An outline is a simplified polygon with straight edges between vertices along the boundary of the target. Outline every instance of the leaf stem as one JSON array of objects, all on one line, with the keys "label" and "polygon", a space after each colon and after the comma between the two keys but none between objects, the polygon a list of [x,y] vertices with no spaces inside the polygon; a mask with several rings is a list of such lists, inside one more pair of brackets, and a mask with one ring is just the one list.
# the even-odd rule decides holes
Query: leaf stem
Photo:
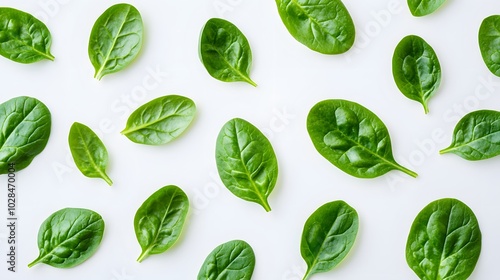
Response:
[{"label": "leaf stem", "polygon": [[247,77],[244,75],[242,76],[244,80],[250,84],[255,87],[257,87],[257,84],[252,80],[248,77]]},{"label": "leaf stem", "polygon": [[140,263],[147,257],[149,256],[149,252],[151,251],[152,247],[150,247],[142,251],[141,255],[138,257],[137,261]]},{"label": "leaf stem", "polygon": [[112,181],[109,177],[105,172],[102,172],[101,175],[102,175],[102,179],[104,179],[109,186],[112,186],[113,182]]},{"label": "leaf stem", "polygon": [[429,113],[429,109],[428,105],[425,101],[423,102],[422,102],[424,109],[425,114],[428,114]]},{"label": "leaf stem", "polygon": [[271,210],[271,208],[267,200],[266,199],[262,199],[262,205],[266,211],[266,212],[270,212]]},{"label": "leaf stem", "polygon": [[301,279],[303,280],[307,280],[311,275],[311,270],[312,266],[309,266],[303,278]]},{"label": "leaf stem", "polygon": [[30,268],[37,264],[42,260],[44,256],[41,255],[37,257],[34,261],[29,264],[28,263],[28,268]]},{"label": "leaf stem", "polygon": [[452,152],[452,150],[456,149],[455,148],[450,146],[450,147],[443,149],[439,151],[439,154],[443,154],[447,153]]},{"label": "leaf stem", "polygon": [[417,173],[399,164],[396,165],[396,166],[398,170],[399,170],[414,178],[415,178],[419,175]]}]

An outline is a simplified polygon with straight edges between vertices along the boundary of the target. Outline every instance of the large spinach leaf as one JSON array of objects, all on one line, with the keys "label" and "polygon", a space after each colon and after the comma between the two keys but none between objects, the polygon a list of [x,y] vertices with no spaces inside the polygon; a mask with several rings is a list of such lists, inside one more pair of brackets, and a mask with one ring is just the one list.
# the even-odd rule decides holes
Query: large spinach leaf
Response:
[{"label": "large spinach leaf", "polygon": [[455,199],[441,199],[431,203],[420,212],[413,223],[410,231],[406,247],[406,256],[407,262],[410,267],[417,275],[421,280],[439,280],[443,279],[456,280],[465,280],[471,275],[479,258],[481,249],[481,233],[478,222],[474,214],[470,208],[462,202]]},{"label": "large spinach leaf", "polygon": [[86,176],[92,178],[101,178],[106,181],[110,185],[112,185],[112,181],[106,173],[106,168],[108,164],[108,153],[106,148],[103,143],[98,137],[90,128],[83,124],[76,122],[71,126],[68,139],[70,150],[75,163],[80,171]]},{"label": "large spinach leaf", "polygon": [[121,133],[132,141],[136,143],[151,145],[159,145],[168,143],[181,135],[189,126],[195,117],[196,111],[195,103],[190,99],[182,96],[174,95],[169,95],[157,98],[143,105],[134,111],[127,120],[126,128]]},{"label": "large spinach leaf", "polygon": [[142,252],[137,261],[141,262],[150,255],[163,253],[171,247],[179,238],[184,225],[189,208],[189,203],[188,198],[184,192],[176,186],[170,185],[160,189],[150,196],[141,206],[136,213],[134,220],[134,226],[137,239],[142,249]]},{"label": "large spinach leaf", "polygon": [[272,146],[268,139],[254,126],[250,123],[242,119],[236,118],[227,122],[221,130],[218,136],[216,146],[216,161],[219,175],[225,186],[235,195],[245,200],[258,203],[263,206],[266,211],[270,211],[271,208],[268,202],[268,197],[271,193],[276,183],[278,175],[278,162]]},{"label": "large spinach leaf", "polygon": [[436,93],[441,81],[441,68],[437,56],[431,46],[420,37],[413,35],[404,37],[396,48],[393,57],[392,64],[392,68],[394,79],[400,91],[408,98],[419,102],[423,105],[425,113],[429,113],[428,104],[428,100]]},{"label": "large spinach leaf", "polygon": [[481,54],[484,61],[489,70],[495,75],[500,77],[500,15],[493,15],[484,19],[480,27],[478,37]]},{"label": "large spinach leaf", "polygon": [[307,120],[307,128],[311,139],[318,152],[329,161],[343,171],[353,176],[361,178],[373,178],[384,174],[391,170],[399,170],[415,178],[416,173],[398,164],[393,157],[390,137],[387,129],[383,122],[371,111],[356,103],[344,100],[325,100],[316,104],[310,111]]},{"label": "large spinach leaf", "polygon": [[500,112],[489,110],[478,110],[470,113],[463,117],[458,123],[455,128],[451,145],[447,148],[440,151],[441,154],[448,153],[454,153],[467,160],[481,160],[490,158],[495,156],[500,155]]},{"label": "large spinach leaf", "polygon": [[217,18],[211,18],[205,25],[202,31],[199,48],[201,61],[210,75],[216,79],[227,82],[239,81],[243,81],[257,87],[255,82],[250,79],[249,74],[252,62],[252,54],[249,43],[244,35],[235,25],[228,21]]},{"label": "large spinach leaf", "polygon": [[284,24],[292,36],[298,41],[313,50],[325,54],[339,54],[348,51],[354,43],[355,37],[355,27],[352,19],[347,9],[340,0],[276,0],[276,2],[280,16]]},{"label": "large spinach leaf", "polygon": [[407,0],[409,8],[413,16],[419,17],[431,14],[435,11],[447,1],[445,0]]},{"label": "large spinach leaf", "polygon": [[197,278],[199,280],[220,280],[227,279],[250,280],[254,271],[255,263],[255,256],[253,250],[249,244],[244,241],[238,240],[233,240],[218,246],[210,253],[204,262]]},{"label": "large spinach leaf", "polygon": [[304,226],[301,242],[301,254],[308,266],[306,273],[303,279],[308,279],[312,274],[329,271],[339,264],[346,256],[351,249],[356,239],[359,225],[358,216],[357,212],[344,201],[335,201],[323,205],[314,212],[307,220]]},{"label": "large spinach leaf", "polygon": [[95,77],[100,80],[104,76],[121,70],[130,64],[138,55],[142,46],[143,38],[143,25],[142,18],[138,10],[130,4],[116,4],[107,9],[97,20],[92,29],[89,42],[88,51],[90,60],[95,69]]},{"label": "large spinach leaf", "polygon": [[22,11],[11,8],[1,7],[0,10],[0,55],[19,63],[33,63],[45,59],[54,60],[54,56],[50,53],[50,49],[52,40],[50,32],[44,23],[27,13]]},{"label": "large spinach leaf", "polygon": [[8,173],[8,165],[11,163],[15,164],[16,170],[20,170],[28,166],[36,156],[44,150],[48,141],[51,130],[51,115],[48,109],[43,103],[36,99],[30,97],[22,96],[11,99],[4,103],[0,104],[0,174],[4,174]]},{"label": "large spinach leaf", "polygon": [[101,242],[103,236],[105,225],[101,216],[97,213],[88,209],[70,208],[65,208],[54,213],[45,220],[41,226],[38,235],[39,257],[27,266],[31,267],[39,263],[44,263],[59,268],[68,268],[76,266],[82,263],[92,256],[96,251]]}]

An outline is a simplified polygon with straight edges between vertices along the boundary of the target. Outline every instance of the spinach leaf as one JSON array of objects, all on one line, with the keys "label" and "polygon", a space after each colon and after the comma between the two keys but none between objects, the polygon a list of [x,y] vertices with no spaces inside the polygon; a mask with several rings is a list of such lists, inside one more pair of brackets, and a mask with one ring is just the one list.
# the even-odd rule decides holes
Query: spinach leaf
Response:
[{"label": "spinach leaf", "polygon": [[184,192],[176,186],[170,185],[162,188],[154,193],[143,203],[136,213],[134,220],[134,226],[137,239],[142,249],[142,252],[137,261],[141,262],[150,255],[163,253],[171,247],[178,240],[184,225],[189,208],[189,203],[188,198]]},{"label": "spinach leaf", "polygon": [[480,27],[478,36],[479,40],[479,45],[482,57],[486,65],[491,72],[495,75],[500,77],[500,15],[493,15],[484,19]]},{"label": "spinach leaf", "polygon": [[459,121],[455,128],[451,145],[447,148],[440,151],[441,154],[448,153],[453,153],[467,160],[481,160],[491,158],[500,154],[500,112],[489,110],[479,110],[468,114]]},{"label": "spinach leaf", "polygon": [[9,100],[4,103],[0,104],[0,174],[7,174],[9,163],[15,164],[16,170],[20,170],[28,166],[36,156],[44,150],[48,141],[51,130],[51,115],[49,110],[43,103],[36,99],[31,97],[21,96]]},{"label": "spinach leaf", "polygon": [[179,137],[189,126],[195,117],[196,111],[196,107],[194,103],[191,99],[182,96],[174,95],[169,95],[157,98],[143,105],[134,111],[127,120],[126,128],[121,133],[135,143],[151,145],[158,145],[165,144]]},{"label": "spinach leaf", "polygon": [[434,12],[435,11],[447,1],[445,0],[408,0],[408,5],[413,16],[419,17],[428,15]]},{"label": "spinach leaf", "polygon": [[79,265],[91,257],[96,251],[101,242],[103,236],[105,225],[101,216],[97,213],[88,209],[70,208],[65,208],[54,213],[45,220],[41,226],[38,235],[39,257],[27,266],[31,267],[39,263],[44,263],[57,268],[70,268]]},{"label": "spinach leaf", "polygon": [[71,126],[68,140],[71,153],[75,163],[80,171],[86,176],[92,178],[103,178],[111,187],[112,181],[108,176],[105,171],[108,164],[108,153],[105,146],[95,133],[90,128],[83,124],[76,122]]},{"label": "spinach leaf", "polygon": [[437,56],[431,46],[420,37],[413,35],[404,37],[396,48],[393,57],[392,64],[392,68],[394,79],[400,91],[408,98],[420,102],[424,107],[425,113],[429,113],[428,104],[428,100],[436,93],[441,81],[441,68]]},{"label": "spinach leaf", "polygon": [[203,29],[201,34],[199,50],[200,54],[200,59],[210,75],[216,79],[227,82],[242,81],[246,82],[254,86],[258,85],[250,79],[249,74],[252,62],[252,54],[249,43],[244,35],[235,25],[228,21],[217,18],[213,18],[208,20]]},{"label": "spinach leaf", "polygon": [[238,240],[234,240],[220,245],[213,250],[206,259],[198,275],[198,280],[218,280],[227,279],[250,280],[254,271],[255,263],[255,256],[253,250],[249,244],[244,241]]},{"label": "spinach leaf", "polygon": [[406,259],[409,266],[417,275],[420,279],[427,280],[449,279],[458,280],[465,280],[471,275],[479,258],[481,249],[481,233],[477,219],[471,209],[466,205],[460,201],[448,198],[435,201],[426,206],[418,215],[412,225],[409,235],[406,247]]},{"label": "spinach leaf", "polygon": [[339,54],[348,51],[354,43],[355,37],[355,27],[352,19],[347,9],[340,0],[276,0],[276,2],[280,16],[284,24],[292,36],[298,41],[313,50],[325,54]]},{"label": "spinach leaf", "polygon": [[309,113],[307,120],[307,128],[312,142],[319,153],[334,165],[346,173],[359,178],[372,178],[380,176],[391,170],[398,170],[416,178],[416,173],[398,164],[393,157],[390,137],[387,129],[383,122],[371,111],[356,103],[344,100],[325,100],[316,104]]},{"label": "spinach leaf", "polygon": [[51,43],[52,41],[50,32],[44,23],[27,13],[13,8],[0,7],[0,55],[1,55],[13,61],[21,63],[33,63],[45,59],[54,60],[54,56],[50,52]]},{"label": "spinach leaf", "polygon": [[221,130],[218,136],[216,146],[216,162],[219,175],[223,183],[234,195],[248,201],[255,202],[263,206],[266,211],[271,211],[268,201],[268,197],[274,188],[278,175],[278,162],[272,146],[268,139],[254,126],[250,123],[242,119],[236,118],[227,122]]},{"label": "spinach leaf", "polygon": [[103,76],[120,71],[130,64],[138,55],[142,46],[143,38],[143,24],[141,16],[138,10],[130,4],[116,4],[107,9],[97,20],[92,29],[89,42],[88,51],[91,62],[95,69],[95,78],[100,80]]},{"label": "spinach leaf", "polygon": [[358,230],[358,213],[344,201],[335,201],[323,205],[314,212],[307,220],[304,226],[301,243],[301,253],[308,266],[307,271],[303,279],[308,279],[312,274],[329,271],[339,264],[347,255],[355,242]]}]

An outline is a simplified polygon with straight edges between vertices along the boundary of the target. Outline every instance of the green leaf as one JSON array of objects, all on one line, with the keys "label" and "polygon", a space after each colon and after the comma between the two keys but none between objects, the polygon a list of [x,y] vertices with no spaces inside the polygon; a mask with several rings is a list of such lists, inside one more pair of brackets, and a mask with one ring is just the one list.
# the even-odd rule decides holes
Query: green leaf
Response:
[{"label": "green leaf", "polygon": [[71,126],[68,140],[71,153],[75,163],[80,171],[86,176],[92,178],[103,178],[111,187],[112,181],[108,176],[105,171],[108,164],[108,153],[105,146],[95,133],[88,127],[80,123],[76,122]]},{"label": "green leaf", "polygon": [[398,170],[416,178],[416,173],[398,164],[393,157],[390,137],[387,129],[383,122],[372,112],[366,108],[354,102],[343,100],[325,100],[316,104],[309,113],[307,120],[307,128],[312,142],[319,153],[334,165],[346,173],[359,178],[372,178],[380,176],[391,170]]},{"label": "green leaf", "polygon": [[29,14],[22,11],[11,8],[2,7],[0,10],[0,55],[1,55],[13,61],[21,63],[33,63],[45,59],[54,60],[54,56],[50,52],[51,43],[52,41],[50,32],[44,23]]},{"label": "green leaf", "polygon": [[213,250],[206,259],[198,275],[198,280],[220,280],[227,279],[250,280],[254,271],[255,263],[255,256],[253,250],[249,244],[244,241],[238,240],[234,240],[220,245]]},{"label": "green leaf", "polygon": [[448,153],[453,153],[467,160],[475,161],[476,160],[482,160],[494,157],[500,154],[500,112],[489,110],[478,110],[470,113],[463,117],[458,123],[455,128],[451,145],[447,148],[440,151],[441,154]]},{"label": "green leaf", "polygon": [[184,225],[189,208],[189,203],[188,198],[184,192],[176,186],[170,185],[162,188],[150,196],[141,206],[136,213],[134,220],[134,226],[137,239],[142,249],[142,252],[137,261],[141,262],[150,255],[163,253],[169,249],[178,240]]},{"label": "green leaf", "polygon": [[408,0],[408,5],[411,12],[413,16],[419,17],[428,15],[434,12],[446,2],[446,0]]},{"label": "green leaf", "polygon": [[325,54],[340,54],[346,52],[353,46],[355,38],[355,27],[352,19],[347,9],[340,0],[276,0],[276,2],[280,16],[284,24],[292,36],[298,41],[313,50]]},{"label": "green leaf", "polygon": [[0,174],[8,174],[8,167],[10,163],[15,164],[16,170],[20,170],[28,166],[36,156],[44,150],[48,141],[51,130],[51,115],[49,110],[43,103],[36,99],[30,97],[22,96],[11,99],[4,103],[0,104]]},{"label": "green leaf", "polygon": [[439,87],[441,80],[441,69],[439,61],[436,54],[430,45],[421,38],[414,35],[404,37],[396,48],[393,56],[392,67],[394,79],[400,91],[408,98],[420,102],[424,107],[425,113],[428,113],[428,101],[436,92]]},{"label": "green leaf", "polygon": [[481,249],[481,233],[477,219],[471,209],[466,205],[460,201],[448,198],[435,201],[426,206],[418,215],[412,225],[406,246],[406,259],[409,266],[417,275],[421,280],[439,280],[443,279],[456,280],[465,280],[470,276],[474,269],[479,258]]},{"label": "green leaf", "polygon": [[484,61],[489,70],[495,75],[500,77],[500,15],[493,15],[484,19],[480,27],[478,37],[481,54]]},{"label": "green leaf", "polygon": [[306,280],[313,274],[321,272],[326,272],[331,270],[335,267],[344,259],[351,249],[356,239],[359,225],[357,212],[344,201],[335,201],[323,205],[314,212],[307,220],[304,226],[301,242],[301,253],[308,266],[307,271],[303,279]]},{"label": "green leaf", "polygon": [[219,175],[223,183],[233,194],[242,199],[260,204],[267,211],[271,210],[268,201],[268,197],[271,193],[276,183],[278,175],[278,162],[272,146],[268,139],[255,126],[242,119],[236,118],[227,122],[221,130],[218,136],[216,146],[216,161]]},{"label": "green leaf", "polygon": [[143,24],[141,16],[138,10],[134,7],[128,4],[116,4],[107,9],[97,20],[92,29],[90,37],[88,51],[91,62],[95,69],[95,78],[100,80],[103,76],[120,71],[129,65],[138,55],[142,46],[143,38]]},{"label": "green leaf", "polygon": [[196,111],[196,107],[194,103],[191,99],[182,96],[174,95],[169,95],[157,98],[143,105],[134,111],[127,120],[126,128],[121,133],[135,143],[150,145],[160,145],[165,144],[179,137],[189,126],[195,117]]},{"label": "green leaf", "polygon": [[40,253],[38,258],[27,266],[31,267],[39,263],[44,263],[57,268],[70,268],[79,265],[91,257],[97,250],[103,236],[105,225],[101,216],[97,213],[91,210],[74,208],[66,208],[56,212],[47,218],[41,226],[38,235],[38,245]]},{"label": "green leaf", "polygon": [[199,49],[201,61],[211,76],[218,80],[226,82],[242,81],[257,86],[250,78],[249,74],[252,62],[252,54],[249,43],[244,35],[235,25],[228,21],[217,18],[211,18],[205,25],[202,31]]}]

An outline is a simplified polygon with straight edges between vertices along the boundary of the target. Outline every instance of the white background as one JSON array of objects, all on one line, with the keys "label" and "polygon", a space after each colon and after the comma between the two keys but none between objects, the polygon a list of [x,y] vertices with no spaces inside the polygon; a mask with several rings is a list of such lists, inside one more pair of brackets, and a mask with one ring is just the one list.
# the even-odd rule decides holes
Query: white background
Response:
[{"label": "white background", "polygon": [[[18,253],[17,273],[7,272],[6,262],[0,265],[0,279],[96,279],[100,280],[195,279],[206,256],[218,245],[233,239],[243,239],[253,246],[257,260],[253,280],[300,280],[306,267],[299,250],[303,224],[311,213],[326,202],[343,199],[359,212],[360,230],[354,247],[343,263],[331,272],[315,275],[312,279],[382,279],[387,280],[418,279],[405,262],[405,243],[412,221],[421,209],[436,199],[454,197],[466,203],[477,215],[483,235],[483,245],[480,259],[471,279],[495,279],[498,268],[500,195],[499,176],[500,158],[470,163],[454,155],[439,155],[438,150],[448,146],[455,123],[467,112],[479,109],[500,109],[500,79],[489,73],[481,58],[476,37],[480,24],[485,17],[500,12],[499,1],[450,1],[432,15],[422,18],[412,17],[404,0],[344,1],[356,23],[357,35],[355,46],[345,55],[328,56],[313,52],[293,39],[280,20],[274,0],[130,1],[141,12],[145,27],[145,41],[140,57],[125,70],[97,81],[87,54],[88,39],[93,23],[114,1],[39,0],[35,1],[2,0],[2,5],[24,10],[45,21],[53,36],[52,52],[57,59],[24,66],[0,57],[1,102],[20,95],[36,97],[45,103],[52,112],[52,134],[47,147],[28,168],[18,173]],[[375,179],[365,180],[351,177],[333,166],[316,152],[306,131],[306,115],[315,103],[328,98],[341,98],[358,102],[376,113],[386,123],[391,135],[395,160],[419,173],[417,180],[395,171]],[[238,199],[223,186],[217,176],[214,154],[216,136],[225,122],[234,117],[245,118],[268,135],[278,157],[280,171],[277,185],[269,200],[273,210],[267,214],[261,206]],[[80,266],[70,269],[58,269],[42,264],[29,269],[26,265],[38,256],[37,235],[39,226],[50,214],[64,207],[89,208],[101,214],[106,222],[105,236],[96,254]],[[135,261],[141,252],[132,227],[134,214],[143,201],[159,188],[170,184],[180,186],[189,196],[192,207],[181,239],[166,253],[149,257],[141,265]],[[222,17],[236,24],[249,40],[255,58],[250,77],[260,85],[256,88],[244,83],[224,83],[211,78],[199,61],[197,48],[201,28],[210,17]],[[163,146],[146,146],[133,143],[120,134],[130,113],[145,102],[167,94],[180,94],[194,99],[198,109],[197,118],[188,131],[175,141]],[[420,35],[435,49],[442,66],[443,76],[441,88],[430,102],[430,113],[426,116],[421,105],[404,97],[398,90],[392,78],[391,61],[394,48],[403,37],[410,34]],[[100,135],[110,154],[109,176],[115,181],[111,188],[103,180],[86,178],[76,168],[70,156],[67,140],[70,125],[76,121],[86,124]],[[0,216],[6,224],[6,178],[4,174],[0,179]],[[0,229],[1,259],[5,259],[7,230],[4,225]],[[144,80],[152,81],[155,85],[145,88]]]}]

